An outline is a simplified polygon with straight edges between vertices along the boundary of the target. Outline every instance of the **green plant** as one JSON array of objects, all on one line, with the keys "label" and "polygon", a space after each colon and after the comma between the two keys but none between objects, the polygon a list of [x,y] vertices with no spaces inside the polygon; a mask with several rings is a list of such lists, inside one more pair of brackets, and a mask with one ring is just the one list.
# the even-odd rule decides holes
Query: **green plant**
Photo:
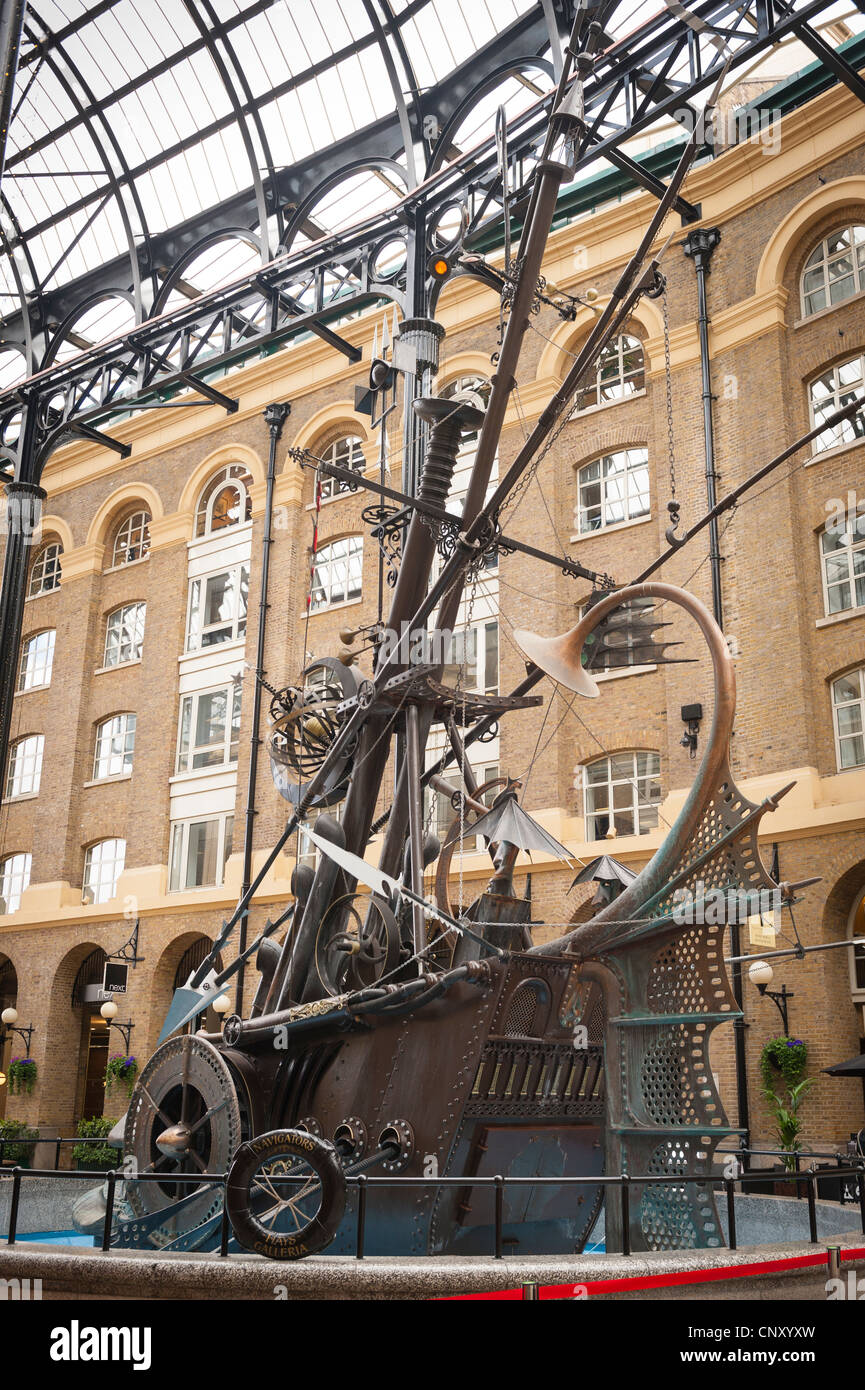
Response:
[{"label": "green plant", "polygon": [[25,1121],[7,1119],[0,1121],[0,1140],[6,1141],[4,1145],[3,1154],[4,1159],[14,1164],[29,1164],[32,1158],[35,1147],[31,1144],[7,1142],[16,1139],[22,1140],[39,1139],[39,1130],[29,1127]]},{"label": "green plant", "polygon": [[[109,1144],[84,1143],[73,1146],[72,1158],[76,1167],[92,1168],[96,1166],[112,1168],[117,1167],[121,1160],[121,1151]],[[76,1136],[82,1139],[99,1139],[107,1137],[117,1120],[107,1117],[93,1117],[78,1121]]]},{"label": "green plant", "polygon": [[762,1051],[760,1065],[764,1089],[774,1090],[774,1081],[779,1072],[787,1087],[791,1088],[804,1078],[807,1065],[807,1045],[800,1039],[793,1039],[783,1034],[766,1043]]},{"label": "green plant", "polygon": [[[814,1084],[814,1078],[806,1078],[804,1074],[807,1064],[807,1045],[800,1039],[792,1039],[783,1035],[769,1041],[762,1050],[760,1064],[764,1098],[770,1110],[775,1125],[774,1134],[780,1147],[785,1153],[784,1165],[788,1172],[795,1171],[795,1155],[801,1148],[800,1137],[802,1126],[799,1110],[806,1094]],[[781,1093],[775,1088],[779,1079],[782,1083]]]},{"label": "green plant", "polygon": [[106,1091],[110,1094],[116,1089],[123,1089],[127,1097],[131,1096],[139,1068],[135,1056],[125,1056],[121,1054],[114,1054],[109,1060],[106,1067],[105,1081]]},{"label": "green plant", "polygon": [[10,1094],[16,1095],[27,1094],[32,1094],[38,1073],[38,1067],[34,1059],[27,1057],[13,1057],[10,1062],[8,1074]]}]

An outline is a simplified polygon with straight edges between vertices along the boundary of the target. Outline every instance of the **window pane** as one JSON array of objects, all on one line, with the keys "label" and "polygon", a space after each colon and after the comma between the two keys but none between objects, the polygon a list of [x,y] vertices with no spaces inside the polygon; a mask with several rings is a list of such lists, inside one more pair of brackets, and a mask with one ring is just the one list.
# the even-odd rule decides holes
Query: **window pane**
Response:
[{"label": "window pane", "polygon": [[187,888],[216,885],[219,822],[215,820],[193,822],[189,825],[185,884]]},{"label": "window pane", "polygon": [[50,684],[56,635],[55,630],[47,630],[24,641],[19,676],[18,689],[22,691]]}]

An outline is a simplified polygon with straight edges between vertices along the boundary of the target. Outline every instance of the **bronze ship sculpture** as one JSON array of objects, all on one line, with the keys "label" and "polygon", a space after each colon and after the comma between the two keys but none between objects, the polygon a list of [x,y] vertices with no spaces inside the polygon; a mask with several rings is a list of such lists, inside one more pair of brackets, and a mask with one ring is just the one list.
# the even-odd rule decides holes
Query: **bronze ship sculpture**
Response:
[{"label": "bronze ship sculpture", "polygon": [[[573,1188],[528,1180],[624,1173],[631,1178],[627,1237],[632,1250],[695,1248],[724,1243],[710,1181],[718,1145],[736,1143],[708,1064],[711,1034],[738,1015],[723,956],[723,926],[684,921],[676,906],[710,889],[749,894],[777,890],[790,901],[797,885],[776,885],[758,853],[759,822],[779,797],[755,806],[735,787],[727,755],[735,708],[735,670],[724,636],[703,604],[683,589],[647,577],[620,587],[567,562],[594,583],[593,601],[575,629],[558,639],[517,632],[528,675],[510,695],[482,695],[446,683],[440,662],[399,663],[374,634],[372,678],[331,657],[317,659],[274,702],[270,749],[275,781],[293,808],[285,831],[204,962],[176,996],[159,1046],[141,1073],[124,1123],[124,1193],[117,1206],[116,1245],[162,1251],[213,1249],[221,1239],[223,1188],[189,1178],[226,1172],[224,1193],[235,1246],[279,1259],[355,1251],[359,1174],[449,1181],[385,1186],[368,1199],[365,1245],[368,1254],[483,1254],[491,1250],[495,1193],[468,1180],[498,1174],[526,1180],[507,1187],[501,1225],[506,1248],[516,1254],[582,1251],[603,1205],[600,1183]],[[655,662],[666,660],[659,606],[677,606],[697,625],[713,664],[715,708],[701,763],[682,811],[648,866],[556,941],[533,945],[530,903],[514,889],[514,869],[520,852],[568,853],[523,810],[512,782],[476,785],[465,751],[503,718],[543,703],[532,691],[545,674],[583,698],[599,694],[586,663],[588,646],[636,639]],[[407,522],[387,630],[452,631],[464,587],[489,555],[520,547],[500,529],[501,507],[560,429],[575,391],[642,294],[657,294],[664,281],[651,251],[695,153],[694,133],[650,225],[557,393],[492,491],[492,466],[528,320],[537,304],[542,259],[560,186],[582,138],[581,74],[592,59],[580,9],[529,196],[519,257],[500,276],[509,311],[486,411],[464,401],[423,398],[415,408],[430,434],[417,494],[403,499]],[[295,870],[292,904],[231,965],[222,968],[220,955],[270,864],[302,826],[318,851],[318,866]],[[221,1033],[182,1033],[246,959],[255,959],[260,980],[248,1015],[226,1017]],[[483,838],[491,859],[491,881],[474,901],[465,905],[454,882],[453,860],[466,836]],[[480,432],[462,516],[446,511],[461,438],[467,429]],[[441,842],[424,828],[423,795],[428,786],[453,799],[454,821]],[[391,808],[373,820],[395,738],[402,752]],[[606,1213],[607,1249],[623,1248],[622,1204],[610,1200]],[[424,757],[431,729],[443,730],[447,751],[430,767]],[[358,486],[340,467],[301,454],[299,462]],[[375,865],[363,857],[380,830],[384,835]],[[426,871],[435,874],[435,901],[425,894]],[[339,822],[327,810],[343,802]]]}]

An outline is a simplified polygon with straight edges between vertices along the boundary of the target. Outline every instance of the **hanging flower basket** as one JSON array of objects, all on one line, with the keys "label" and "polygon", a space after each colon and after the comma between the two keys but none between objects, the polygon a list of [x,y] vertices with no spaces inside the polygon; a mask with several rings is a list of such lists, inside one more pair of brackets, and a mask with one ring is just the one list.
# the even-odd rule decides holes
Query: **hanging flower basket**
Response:
[{"label": "hanging flower basket", "polygon": [[115,1054],[109,1058],[106,1069],[105,1082],[106,1092],[110,1094],[122,1090],[128,1098],[132,1095],[139,1068],[135,1056],[124,1056],[120,1054]]},{"label": "hanging flower basket", "polygon": [[10,1063],[8,1072],[9,1092],[14,1095],[28,1095],[32,1094],[38,1073],[37,1063],[33,1058],[13,1057]]}]

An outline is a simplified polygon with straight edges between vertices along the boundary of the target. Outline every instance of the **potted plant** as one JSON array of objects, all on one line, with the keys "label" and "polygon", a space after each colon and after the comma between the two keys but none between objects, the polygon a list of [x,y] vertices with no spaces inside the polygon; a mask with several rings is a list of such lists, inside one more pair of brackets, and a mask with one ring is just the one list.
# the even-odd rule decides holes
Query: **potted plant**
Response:
[{"label": "potted plant", "polygon": [[[761,1075],[763,1083],[763,1095],[774,1121],[774,1137],[785,1154],[781,1171],[793,1174],[796,1170],[796,1155],[801,1148],[802,1123],[799,1112],[803,1099],[814,1083],[814,1078],[808,1078],[804,1075],[807,1065],[807,1045],[801,1040],[782,1035],[771,1040],[764,1046],[761,1056]],[[774,1184],[774,1191],[796,1195],[797,1183]]]},{"label": "potted plant", "polygon": [[119,1092],[124,1093],[127,1098],[131,1097],[139,1068],[135,1057],[118,1054],[113,1054],[107,1064],[105,1078],[106,1093],[109,1097]]},{"label": "potted plant", "polygon": [[12,1057],[8,1070],[9,1090],[10,1094],[15,1095],[32,1094],[37,1077],[38,1071],[37,1063],[31,1057]]},{"label": "potted plant", "polygon": [[3,1162],[14,1166],[31,1167],[35,1145],[28,1143],[17,1143],[9,1141],[39,1139],[38,1129],[28,1127],[27,1122],[8,1119],[0,1120],[0,1141],[3,1141]]},{"label": "potted plant", "polygon": [[[121,1152],[115,1147],[106,1143],[81,1143],[72,1147],[72,1158],[75,1168],[80,1169],[102,1171],[118,1167],[122,1160]],[[79,1120],[75,1134],[81,1139],[106,1139],[117,1120],[108,1117],[101,1116]]]}]

